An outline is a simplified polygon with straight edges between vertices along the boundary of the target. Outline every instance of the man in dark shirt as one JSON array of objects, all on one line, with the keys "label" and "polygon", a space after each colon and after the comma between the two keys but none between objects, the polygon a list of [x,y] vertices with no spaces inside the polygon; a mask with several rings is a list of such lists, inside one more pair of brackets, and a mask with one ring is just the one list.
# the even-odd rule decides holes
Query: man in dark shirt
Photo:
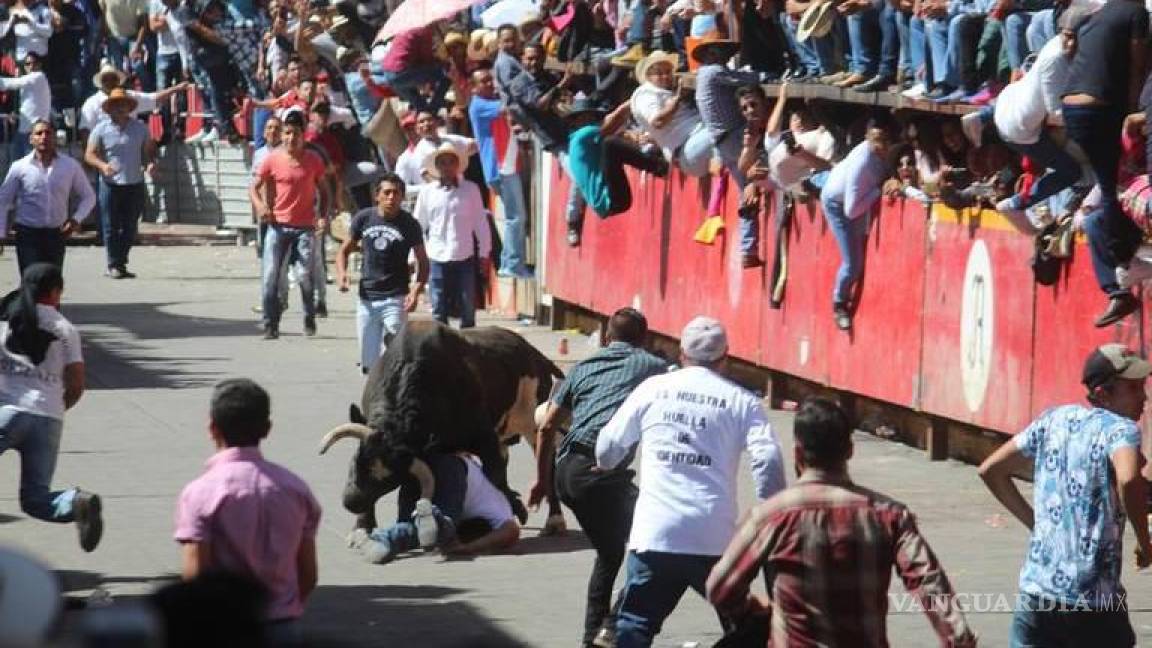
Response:
[{"label": "man in dark shirt", "polygon": [[[358,336],[360,343],[362,372],[367,373],[393,336],[398,334],[406,322],[408,313],[414,310],[428,279],[429,265],[424,246],[422,229],[412,215],[400,208],[405,194],[404,182],[396,174],[388,173],[381,178],[376,194],[377,206],[359,211],[353,218],[348,239],[341,246],[336,261],[338,287],[342,293],[349,290],[348,259],[353,250],[362,252],[362,264],[357,313]],[[418,262],[416,283],[410,286],[408,258],[410,250]]]},{"label": "man in dark shirt", "polygon": [[[598,435],[634,388],[649,377],[667,372],[667,363],[640,348],[647,334],[647,319],[636,309],[622,307],[609,320],[606,348],[574,366],[550,403],[538,436],[537,479],[530,492],[528,506],[535,506],[544,498],[555,469],[555,488],[559,497],[573,512],[597,554],[588,588],[583,646],[608,645],[614,635],[615,617],[609,610],[613,584],[624,557],[638,491],[633,481],[634,470],[603,470],[596,467],[595,450]],[[570,430],[557,449],[553,447],[555,435],[570,416]]]},{"label": "man in dark shirt", "polygon": [[1139,308],[1139,299],[1130,292],[1121,288],[1116,278],[1116,267],[1126,267],[1142,240],[1142,231],[1121,210],[1117,195],[1117,174],[1121,152],[1120,137],[1125,116],[1136,109],[1145,70],[1149,17],[1142,2],[1135,0],[1111,0],[1100,9],[1079,32],[1078,46],[1069,73],[1069,81],[1063,96],[1063,117],[1069,137],[1083,149],[1095,173],[1101,196],[1098,208],[1088,218],[1084,226],[1089,238],[1093,267],[1100,287],[1110,298],[1109,308],[1094,322],[1097,327],[1104,327],[1119,321]]}]

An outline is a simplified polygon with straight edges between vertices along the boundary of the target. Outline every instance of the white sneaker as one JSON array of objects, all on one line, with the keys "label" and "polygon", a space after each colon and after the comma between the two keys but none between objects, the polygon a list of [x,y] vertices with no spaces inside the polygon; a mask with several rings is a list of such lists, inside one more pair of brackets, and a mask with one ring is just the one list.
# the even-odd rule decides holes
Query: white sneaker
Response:
[{"label": "white sneaker", "polygon": [[206,135],[205,131],[201,130],[201,131],[194,135],[185,138],[185,144],[198,144],[203,140]]},{"label": "white sneaker", "polygon": [[997,203],[996,208],[1020,233],[1030,236],[1034,236],[1039,232],[1034,225],[1024,210],[1017,209],[1012,196]]},{"label": "white sneaker", "polygon": [[961,117],[961,126],[964,133],[973,146],[978,147],[981,145],[984,126],[979,112],[970,112]]},{"label": "white sneaker", "polygon": [[918,99],[924,96],[928,90],[924,83],[917,83],[910,88],[901,92],[901,95],[906,98],[913,99]]},{"label": "white sneaker", "polygon": [[218,130],[214,128],[203,135],[203,137],[199,140],[198,144],[205,144],[217,142],[220,139]]},{"label": "white sneaker", "polygon": [[417,530],[418,540],[421,546],[426,549],[436,546],[439,531],[437,522],[433,513],[432,504],[430,500],[426,499],[419,499],[416,505],[413,520]]},{"label": "white sneaker", "polygon": [[1121,288],[1128,289],[1152,278],[1152,264],[1137,257],[1134,257],[1129,264],[1128,268],[1120,267],[1116,268],[1116,279]]}]

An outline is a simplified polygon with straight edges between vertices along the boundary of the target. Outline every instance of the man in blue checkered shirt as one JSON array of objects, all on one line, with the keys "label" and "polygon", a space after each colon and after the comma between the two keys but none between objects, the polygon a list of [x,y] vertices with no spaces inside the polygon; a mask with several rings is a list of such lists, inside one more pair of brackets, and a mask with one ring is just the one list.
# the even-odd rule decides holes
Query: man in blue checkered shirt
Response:
[{"label": "man in blue checkered shirt", "polygon": [[[614,313],[608,323],[607,346],[589,358],[574,366],[550,403],[538,436],[538,478],[529,495],[529,506],[536,506],[545,496],[554,474],[556,491],[562,502],[571,509],[596,552],[596,559],[588,587],[585,625],[582,646],[608,646],[614,633],[615,617],[610,611],[612,588],[625,554],[638,492],[633,480],[634,471],[626,469],[605,470],[596,467],[595,450],[598,435],[631,392],[645,379],[667,372],[668,363],[642,349],[647,333],[647,319],[636,309],[622,308]],[[555,449],[554,442],[556,433],[570,417],[570,430]]]}]

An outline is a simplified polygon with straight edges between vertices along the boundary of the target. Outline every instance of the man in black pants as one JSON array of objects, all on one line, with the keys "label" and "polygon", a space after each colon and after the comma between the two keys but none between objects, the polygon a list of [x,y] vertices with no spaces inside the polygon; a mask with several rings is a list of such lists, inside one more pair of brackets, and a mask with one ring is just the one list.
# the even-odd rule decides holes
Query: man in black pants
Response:
[{"label": "man in black pants", "polygon": [[1104,5],[1079,31],[1078,45],[1069,73],[1069,81],[1064,91],[1062,114],[1068,136],[1083,149],[1096,176],[1101,196],[1098,208],[1085,221],[1095,275],[1101,290],[1109,296],[1109,307],[1094,321],[1097,327],[1109,326],[1139,309],[1140,301],[1135,295],[1120,286],[1115,273],[1117,267],[1127,267],[1142,239],[1142,231],[1121,209],[1117,193],[1117,173],[1121,151],[1120,140],[1125,116],[1136,109],[1146,66],[1146,50],[1149,31],[1149,16],[1142,3],[1134,0],[1115,0]]},{"label": "man in black pants", "polygon": [[[544,498],[555,474],[555,489],[562,502],[571,509],[596,552],[596,559],[588,586],[583,646],[610,646],[614,636],[615,616],[610,610],[612,588],[625,554],[637,493],[632,470],[603,470],[596,467],[595,448],[598,434],[635,387],[648,378],[667,372],[667,363],[640,348],[647,334],[647,320],[638,310],[623,307],[609,319],[606,348],[574,366],[550,403],[538,436],[539,442],[537,447],[538,475],[529,495],[529,506],[537,506]],[[570,431],[561,441],[558,449],[553,446],[556,432],[570,416]]]}]

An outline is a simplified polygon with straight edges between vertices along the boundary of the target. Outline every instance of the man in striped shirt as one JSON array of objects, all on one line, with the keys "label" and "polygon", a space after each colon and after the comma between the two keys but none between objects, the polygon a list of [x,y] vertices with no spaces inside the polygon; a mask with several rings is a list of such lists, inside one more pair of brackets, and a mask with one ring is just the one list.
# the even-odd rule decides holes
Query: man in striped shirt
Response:
[{"label": "man in striped shirt", "polygon": [[[851,424],[841,409],[829,400],[813,399],[803,403],[794,423],[795,462],[800,481],[754,509],[712,572],[707,583],[708,598],[723,616],[747,619],[747,615],[770,615],[769,645],[786,646],[822,645],[887,648],[886,622],[889,584],[893,568],[927,615],[943,646],[974,646],[976,640],[956,602],[955,595],[941,565],[917,527],[913,515],[903,504],[854,484],[847,474],[847,462],[852,453]],[[748,587],[764,566],[775,575],[767,600],[751,595]]]}]

